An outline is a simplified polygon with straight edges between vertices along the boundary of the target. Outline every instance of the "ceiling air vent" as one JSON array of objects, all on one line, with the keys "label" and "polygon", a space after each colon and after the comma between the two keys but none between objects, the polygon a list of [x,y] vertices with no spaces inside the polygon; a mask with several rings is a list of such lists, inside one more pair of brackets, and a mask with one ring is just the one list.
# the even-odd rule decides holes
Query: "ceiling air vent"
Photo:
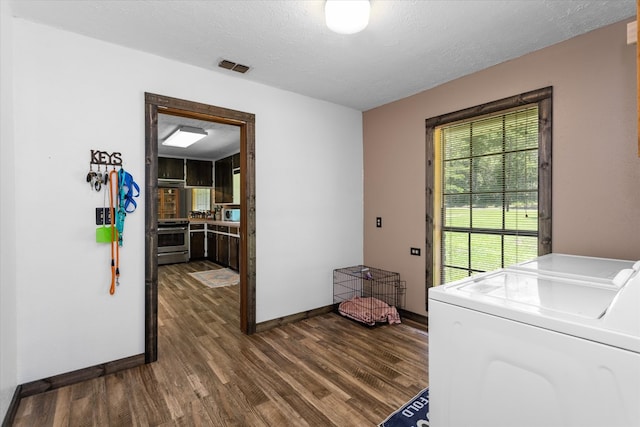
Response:
[{"label": "ceiling air vent", "polygon": [[219,67],[234,71],[241,73],[246,73],[250,68],[251,67],[244,65],[240,64],[227,60],[224,59],[219,62]]}]

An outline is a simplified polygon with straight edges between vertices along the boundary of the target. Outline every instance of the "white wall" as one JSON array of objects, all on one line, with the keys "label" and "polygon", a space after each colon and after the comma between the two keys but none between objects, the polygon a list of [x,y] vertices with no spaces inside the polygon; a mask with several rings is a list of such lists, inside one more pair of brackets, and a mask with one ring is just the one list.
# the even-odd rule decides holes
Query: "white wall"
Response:
[{"label": "white wall", "polygon": [[0,1],[0,94],[0,162],[0,420],[4,417],[16,387],[17,381],[16,292],[15,246],[16,242],[15,221],[15,210],[9,208],[15,204],[14,176],[15,172],[13,134],[13,111],[12,102],[13,98],[12,83],[12,24],[9,2]]},{"label": "white wall", "polygon": [[142,200],[136,212],[127,216],[121,257],[121,284],[114,296],[109,296],[110,262],[109,246],[95,243],[94,207],[103,205],[103,193],[92,192],[85,181],[91,149],[122,153],[125,167],[144,189],[144,91],[248,112],[256,114],[257,322],[332,304],[332,268],[363,262],[362,117],[361,112],[246,81],[242,78],[190,66],[14,18],[15,71],[14,76],[15,123],[17,243],[16,248],[18,383],[22,383],[144,352],[144,208]]}]

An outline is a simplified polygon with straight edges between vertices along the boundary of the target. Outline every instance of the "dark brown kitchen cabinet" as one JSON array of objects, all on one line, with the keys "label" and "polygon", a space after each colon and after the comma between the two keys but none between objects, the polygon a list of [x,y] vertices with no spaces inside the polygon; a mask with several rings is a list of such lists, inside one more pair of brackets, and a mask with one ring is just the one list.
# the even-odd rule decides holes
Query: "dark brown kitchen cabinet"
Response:
[{"label": "dark brown kitchen cabinet", "polygon": [[190,260],[205,259],[205,224],[190,224]]},{"label": "dark brown kitchen cabinet", "polygon": [[158,157],[158,178],[161,179],[184,180],[184,159],[174,158]]},{"label": "dark brown kitchen cabinet", "polygon": [[213,187],[213,162],[211,161],[195,160],[187,159],[186,164],[187,169],[186,180],[186,184],[189,186]]},{"label": "dark brown kitchen cabinet", "polygon": [[217,233],[208,230],[206,234],[207,234],[207,259],[213,262],[217,262]]},{"label": "dark brown kitchen cabinet", "polygon": [[217,239],[217,263],[225,266],[229,266],[229,236],[222,233],[228,233],[228,227],[224,226],[217,226],[217,232],[218,230]]},{"label": "dark brown kitchen cabinet", "polygon": [[232,179],[233,163],[232,156],[214,162],[215,164],[215,203],[233,203],[233,177]]}]

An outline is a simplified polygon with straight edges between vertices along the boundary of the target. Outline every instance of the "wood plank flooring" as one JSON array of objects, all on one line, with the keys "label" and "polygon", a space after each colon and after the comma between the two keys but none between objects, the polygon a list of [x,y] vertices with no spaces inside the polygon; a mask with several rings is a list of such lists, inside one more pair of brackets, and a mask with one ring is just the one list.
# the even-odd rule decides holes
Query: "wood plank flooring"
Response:
[{"label": "wood plank flooring", "polygon": [[248,336],[239,331],[239,286],[208,288],[185,273],[216,268],[215,264],[204,262],[159,266],[159,360],[153,363],[26,398],[20,402],[14,426],[375,426],[426,386],[428,381],[428,340],[425,328],[411,322],[368,328],[333,313],[329,313]]}]

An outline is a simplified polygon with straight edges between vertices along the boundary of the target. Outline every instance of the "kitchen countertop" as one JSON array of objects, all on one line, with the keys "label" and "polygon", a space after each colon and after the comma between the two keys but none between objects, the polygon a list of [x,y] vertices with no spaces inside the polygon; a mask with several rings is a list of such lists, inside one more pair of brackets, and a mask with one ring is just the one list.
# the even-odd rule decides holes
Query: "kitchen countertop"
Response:
[{"label": "kitchen countertop", "polygon": [[186,218],[190,223],[197,224],[204,224],[217,225],[235,227],[240,227],[240,222],[226,221],[210,219],[198,218]]}]

